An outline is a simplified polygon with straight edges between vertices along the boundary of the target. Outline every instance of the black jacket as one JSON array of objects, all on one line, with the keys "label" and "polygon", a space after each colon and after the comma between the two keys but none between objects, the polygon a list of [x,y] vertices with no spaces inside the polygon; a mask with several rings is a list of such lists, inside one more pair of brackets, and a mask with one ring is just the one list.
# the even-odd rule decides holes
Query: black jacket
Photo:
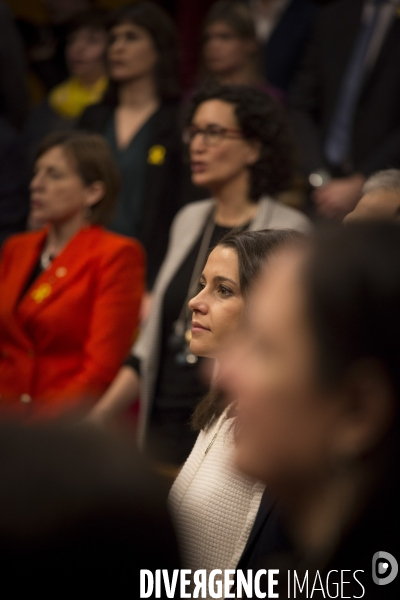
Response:
[{"label": "black jacket", "polygon": [[[364,0],[338,0],[321,9],[305,56],[295,80],[291,96],[292,115],[297,135],[305,173],[309,173],[321,167],[330,167],[325,162],[322,150],[337,102],[340,86],[359,30]],[[352,138],[352,168],[349,172],[360,172],[367,176],[376,170],[400,166],[400,19],[397,13],[387,33],[372,71],[367,76],[363,85],[354,122]]]},{"label": "black jacket", "polygon": [[[162,104],[155,116],[152,137],[149,143],[149,149],[155,146],[163,146],[166,150],[164,160],[157,163],[146,162],[144,210],[141,233],[139,238],[145,248],[147,256],[147,286],[151,289],[160,266],[164,258],[168,242],[169,227],[174,216],[182,204],[183,188],[183,182],[188,176],[182,157],[181,129],[179,121],[179,104],[174,102]],[[103,134],[107,122],[111,117],[115,108],[112,104],[104,102],[87,107],[78,124],[80,129]]]}]

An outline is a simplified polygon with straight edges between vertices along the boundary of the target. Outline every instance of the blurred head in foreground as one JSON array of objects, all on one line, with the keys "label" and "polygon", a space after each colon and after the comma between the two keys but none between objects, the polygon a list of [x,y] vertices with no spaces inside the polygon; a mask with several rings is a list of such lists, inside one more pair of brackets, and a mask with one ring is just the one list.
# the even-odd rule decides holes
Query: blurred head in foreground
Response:
[{"label": "blurred head in foreground", "polygon": [[0,555],[3,577],[17,590],[25,586],[32,591],[53,591],[71,589],[87,585],[93,591],[100,591],[106,583],[112,583],[117,594],[129,585],[133,596],[139,593],[139,569],[180,568],[175,540],[165,505],[166,491],[155,476],[150,473],[135,449],[125,440],[83,427],[73,429],[59,426],[27,428],[14,425],[0,424]]},{"label": "blurred head in foreground", "polygon": [[352,224],[345,228],[325,231],[309,244],[283,250],[271,259],[268,269],[255,289],[249,314],[247,351],[241,353],[240,360],[221,369],[225,388],[238,398],[237,464],[244,472],[266,482],[271,493],[276,493],[287,514],[294,540],[302,549],[317,550],[331,548],[352,523],[372,494],[385,494],[370,522],[370,531],[385,542],[390,553],[389,531],[396,527],[390,520],[397,512],[399,474],[398,463],[400,436],[398,407],[400,395],[400,226],[383,222]]},{"label": "blurred head in foreground", "polygon": [[389,169],[380,171],[372,175],[365,183],[362,190],[362,196],[353,211],[345,217],[344,222],[348,223],[355,220],[378,220],[376,219],[397,220],[400,222],[400,170],[396,169]]}]

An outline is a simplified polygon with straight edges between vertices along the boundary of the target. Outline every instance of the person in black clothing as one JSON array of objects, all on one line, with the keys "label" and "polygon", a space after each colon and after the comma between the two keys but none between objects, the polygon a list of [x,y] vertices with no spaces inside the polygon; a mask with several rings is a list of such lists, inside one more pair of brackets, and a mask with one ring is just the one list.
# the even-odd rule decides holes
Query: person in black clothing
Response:
[{"label": "person in black clothing", "polygon": [[303,172],[313,190],[311,209],[315,207],[318,213],[324,217],[341,219],[353,209],[360,197],[363,184],[366,178],[376,171],[400,167],[400,73],[396,66],[400,60],[400,3],[396,0],[336,0],[321,8],[303,61],[296,76],[290,98],[292,117],[301,153]]},{"label": "person in black clothing", "polygon": [[162,8],[148,0],[119,8],[111,17],[109,26],[110,38],[108,57],[111,84],[102,102],[86,109],[79,123],[80,128],[103,134],[108,142],[121,172],[122,186],[116,213],[110,228],[116,232],[141,239],[147,253],[147,284],[150,291],[166,251],[170,223],[181,204],[183,168],[182,149],[179,122],[179,95],[177,49],[176,32],[172,21]]},{"label": "person in black clothing", "polygon": [[247,333],[250,353],[238,352],[241,359],[221,366],[219,375],[225,390],[237,399],[236,465],[244,472],[265,482],[270,493],[275,495],[282,520],[293,549],[283,555],[265,557],[263,568],[280,568],[280,598],[295,597],[292,590],[288,596],[286,570],[296,570],[302,581],[307,569],[312,583],[318,570],[325,588],[328,573],[336,569],[332,581],[345,569],[345,585],[340,597],[362,597],[372,600],[398,597],[400,578],[389,583],[390,574],[396,572],[395,561],[382,566],[379,558],[373,577],[371,571],[372,559],[377,552],[385,551],[398,561],[400,557],[399,517],[400,481],[398,465],[400,432],[400,383],[398,363],[400,352],[400,226],[389,222],[359,223],[321,232],[310,244],[283,250],[270,261],[269,268],[254,295]]}]

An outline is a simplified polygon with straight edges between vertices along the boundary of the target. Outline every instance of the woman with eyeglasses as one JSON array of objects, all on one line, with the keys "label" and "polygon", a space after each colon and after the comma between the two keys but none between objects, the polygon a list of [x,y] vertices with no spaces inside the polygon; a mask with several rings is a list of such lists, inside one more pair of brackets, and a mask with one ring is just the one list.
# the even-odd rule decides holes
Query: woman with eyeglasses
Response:
[{"label": "woman with eyeglasses", "polygon": [[277,104],[262,91],[243,86],[226,86],[199,92],[192,99],[184,137],[189,149],[193,183],[211,189],[212,198],[187,205],[176,216],[171,227],[169,248],[155,285],[152,311],[130,357],[89,417],[94,421],[106,423],[140,397],[141,403],[138,431],[139,442],[154,460],[171,465],[181,465],[188,456],[196,437],[188,424],[193,410],[207,390],[201,367],[203,363],[190,350],[191,315],[187,302],[196,294],[199,277],[209,252],[227,232],[239,227],[247,230],[280,229],[310,230],[309,220],[297,211],[274,201],[273,196],[290,186],[293,170],[293,152],[286,122]]}]

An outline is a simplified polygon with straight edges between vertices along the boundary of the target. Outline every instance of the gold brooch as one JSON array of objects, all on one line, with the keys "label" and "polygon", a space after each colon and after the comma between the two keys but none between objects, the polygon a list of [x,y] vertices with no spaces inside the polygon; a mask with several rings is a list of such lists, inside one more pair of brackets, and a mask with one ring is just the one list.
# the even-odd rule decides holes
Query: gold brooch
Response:
[{"label": "gold brooch", "polygon": [[149,164],[160,165],[164,163],[166,153],[166,149],[164,146],[160,145],[155,145],[150,148],[148,153],[148,157],[147,161]]},{"label": "gold brooch", "polygon": [[51,294],[52,289],[51,285],[47,283],[42,283],[39,287],[32,291],[31,296],[35,302],[40,303]]}]

